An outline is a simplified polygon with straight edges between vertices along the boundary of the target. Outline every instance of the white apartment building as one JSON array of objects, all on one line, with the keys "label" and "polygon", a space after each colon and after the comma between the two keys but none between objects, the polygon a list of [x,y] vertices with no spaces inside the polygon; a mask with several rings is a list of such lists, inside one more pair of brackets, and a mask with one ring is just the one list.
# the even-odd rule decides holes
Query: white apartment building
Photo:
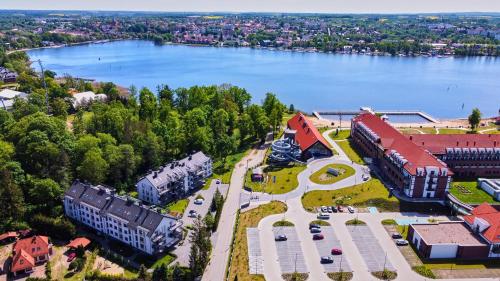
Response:
[{"label": "white apartment building", "polygon": [[127,198],[116,195],[112,189],[102,186],[94,186],[76,181],[72,185],[65,193],[64,198],[64,208],[67,216],[103,234],[120,241],[150,255],[161,253],[178,242],[182,236],[182,221],[176,218],[156,212],[130,198]]},{"label": "white apartment building", "polygon": [[197,152],[181,160],[172,162],[160,167],[158,171],[153,171],[139,180],[136,185],[139,199],[151,204],[162,205],[170,201],[183,197],[191,191],[202,186],[205,182],[204,180],[212,175],[212,160],[202,152]]}]

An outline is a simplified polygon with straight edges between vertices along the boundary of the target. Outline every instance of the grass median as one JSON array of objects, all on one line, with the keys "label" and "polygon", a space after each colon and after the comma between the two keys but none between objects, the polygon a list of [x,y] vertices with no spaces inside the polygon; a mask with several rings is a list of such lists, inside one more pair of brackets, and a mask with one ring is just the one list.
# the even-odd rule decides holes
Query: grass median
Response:
[{"label": "grass median", "polygon": [[264,281],[265,279],[263,275],[254,275],[249,273],[248,253],[246,229],[250,227],[256,227],[261,219],[267,216],[286,212],[286,204],[274,200],[273,202],[260,206],[256,208],[240,214],[238,226],[236,230],[234,247],[229,274],[229,280],[235,280],[236,275],[238,281]]},{"label": "grass median", "polygon": [[247,173],[245,181],[245,187],[252,189],[252,191],[261,192],[265,192],[271,194],[281,194],[289,192],[293,190],[298,187],[298,181],[297,177],[300,172],[304,171],[308,167],[305,165],[296,164],[298,165],[291,165],[283,167],[277,167],[267,166],[264,170],[265,182],[253,182],[251,179],[251,170]]},{"label": "grass median", "polygon": [[[352,167],[344,164],[329,164],[314,173],[310,176],[310,180],[315,183],[324,185],[328,184],[332,184],[339,181],[354,175],[355,171]],[[336,169],[339,174],[335,176],[327,171],[330,169]]]}]

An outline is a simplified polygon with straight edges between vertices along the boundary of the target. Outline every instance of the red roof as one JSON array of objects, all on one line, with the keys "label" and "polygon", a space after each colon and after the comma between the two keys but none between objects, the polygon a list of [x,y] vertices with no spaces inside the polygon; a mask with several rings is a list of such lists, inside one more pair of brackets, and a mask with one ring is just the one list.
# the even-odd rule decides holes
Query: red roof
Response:
[{"label": "red roof", "polygon": [[8,233],[4,233],[0,235],[0,241],[1,241],[8,238],[15,238],[17,237],[17,233],[15,232],[6,232]]},{"label": "red roof", "polygon": [[407,160],[403,167],[412,175],[416,175],[416,169],[430,166],[441,168],[447,168],[446,164],[439,161],[431,154],[411,141],[405,136],[393,127],[374,114],[366,113],[358,116],[353,119],[353,122],[361,122],[379,137],[379,143],[383,148],[386,154],[390,154],[392,150],[396,151]]},{"label": "red roof", "polygon": [[14,253],[20,253],[22,249],[35,259],[36,257],[45,255],[49,253],[49,241],[47,236],[35,236],[19,240],[15,243],[13,249]]},{"label": "red roof", "polygon": [[483,203],[477,207],[472,210],[471,215],[464,216],[464,220],[468,223],[472,225],[477,217],[478,218],[482,219],[487,222],[490,226],[482,233],[485,239],[486,239],[491,243],[500,243],[500,212],[493,207],[487,203]]},{"label": "red roof", "polygon": [[287,124],[289,128],[295,130],[296,132],[295,140],[299,145],[302,151],[306,151],[310,147],[316,143],[319,142],[329,149],[329,144],[317,129],[303,114],[299,112],[293,117],[289,120]]},{"label": "red roof", "polygon": [[434,154],[445,154],[447,148],[500,148],[500,134],[414,134],[407,137],[418,145],[424,148]]},{"label": "red roof", "polygon": [[35,259],[25,251],[21,249],[20,252],[15,255],[14,255],[11,268],[11,272],[16,272],[35,267]]},{"label": "red roof", "polygon": [[78,237],[70,242],[67,246],[67,247],[76,249],[77,248],[80,246],[81,246],[84,248],[88,246],[91,242],[90,240],[84,237]]}]

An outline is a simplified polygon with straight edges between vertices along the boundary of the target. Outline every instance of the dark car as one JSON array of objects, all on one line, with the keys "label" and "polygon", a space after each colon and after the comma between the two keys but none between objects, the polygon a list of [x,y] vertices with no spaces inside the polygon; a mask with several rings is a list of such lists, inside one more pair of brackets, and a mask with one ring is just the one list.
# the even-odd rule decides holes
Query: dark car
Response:
[{"label": "dark car", "polygon": [[336,206],[332,206],[331,208],[332,208],[333,213],[337,213],[338,211]]},{"label": "dark car", "polygon": [[287,236],[283,234],[279,235],[278,234],[275,238],[275,241],[285,241],[287,240]]},{"label": "dark car", "polygon": [[337,206],[337,210],[340,212],[343,212],[345,210],[341,207],[343,206],[338,205],[340,206]]},{"label": "dark car", "polygon": [[319,228],[311,228],[310,231],[312,233],[321,233],[321,229]]},{"label": "dark car", "polygon": [[391,235],[393,239],[401,239],[403,238],[401,234],[397,232],[393,233],[391,234],[393,235]]},{"label": "dark car", "polygon": [[320,225],[316,224],[310,224],[309,227],[309,229],[316,228],[321,228]]},{"label": "dark car", "polygon": [[324,238],[325,237],[321,234],[314,234],[313,236],[313,240],[323,240]]},{"label": "dark car", "polygon": [[321,263],[324,264],[329,263],[333,263],[333,258],[329,256],[322,256],[321,259]]},{"label": "dark car", "polygon": [[331,251],[331,254],[334,255],[340,255],[342,254],[342,250],[337,248],[333,248]]},{"label": "dark car", "polygon": [[76,253],[73,252],[69,254],[68,257],[67,262],[69,262],[73,261],[76,257]]}]

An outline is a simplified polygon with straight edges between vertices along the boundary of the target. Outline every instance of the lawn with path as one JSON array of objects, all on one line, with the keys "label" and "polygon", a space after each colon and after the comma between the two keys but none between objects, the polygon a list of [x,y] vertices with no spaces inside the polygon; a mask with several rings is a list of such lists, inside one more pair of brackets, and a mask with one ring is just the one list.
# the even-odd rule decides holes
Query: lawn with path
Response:
[{"label": "lawn with path", "polygon": [[283,167],[279,167],[267,166],[264,170],[264,175],[265,179],[264,182],[253,182],[251,179],[251,172],[249,171],[246,176],[245,181],[245,187],[250,188],[254,191],[259,192],[265,192],[271,194],[281,194],[289,192],[293,190],[298,187],[298,181],[297,177],[300,172],[304,171],[308,167],[305,165],[296,164],[298,165],[291,165]]},{"label": "lawn with path", "polygon": [[364,165],[365,163],[360,153],[358,153],[356,149],[349,138],[349,139],[337,141],[336,142],[349,158],[352,161],[359,164]]},{"label": "lawn with path", "polygon": [[389,197],[389,193],[381,181],[373,177],[372,179],[364,183],[353,186],[335,190],[319,190],[311,191],[302,196],[302,204],[305,209],[311,211],[321,206],[336,205],[349,205],[362,208],[372,206],[377,208],[382,211],[399,211],[399,200],[395,197]]},{"label": "lawn with path", "polygon": [[454,181],[450,189],[450,193],[458,199],[464,203],[469,204],[480,204],[485,202],[492,203],[499,203],[494,198],[479,187],[476,180],[469,181]]},{"label": "lawn with path", "polygon": [[286,213],[287,207],[285,203],[274,201],[240,214],[237,222],[234,245],[230,267],[229,276],[229,280],[235,280],[236,275],[239,281],[264,281],[265,279],[263,275],[253,275],[249,274],[248,261],[248,257],[247,238],[246,229],[250,227],[257,227],[260,220],[265,217],[275,214]]},{"label": "lawn with path", "polygon": [[[314,173],[310,176],[310,180],[315,183],[325,185],[334,183],[354,175],[355,171],[352,167],[344,164],[329,164]],[[329,169],[334,169],[338,171],[340,175],[335,176],[328,172]]]},{"label": "lawn with path", "polygon": [[344,140],[348,138],[349,138],[350,134],[350,130],[339,130],[338,132],[335,130],[329,134],[330,138],[334,140]]}]

